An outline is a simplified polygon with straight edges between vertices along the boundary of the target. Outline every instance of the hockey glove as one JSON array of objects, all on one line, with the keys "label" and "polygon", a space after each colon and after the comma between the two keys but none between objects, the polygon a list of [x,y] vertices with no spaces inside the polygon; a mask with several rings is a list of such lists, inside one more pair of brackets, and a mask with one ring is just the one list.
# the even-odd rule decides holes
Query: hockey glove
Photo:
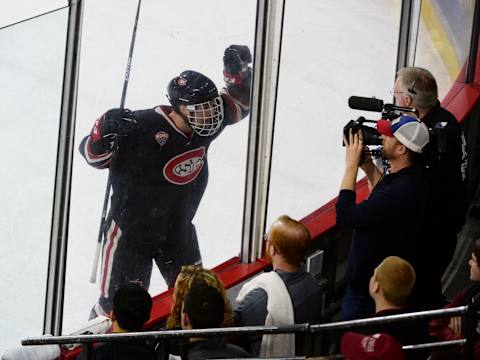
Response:
[{"label": "hockey glove", "polygon": [[250,50],[248,46],[240,45],[231,45],[225,50],[223,59],[224,65],[224,79],[227,84],[238,85],[242,84],[245,78],[250,75],[251,70],[248,65],[248,64],[252,62],[252,56]]},{"label": "hockey glove", "polygon": [[104,153],[113,149],[116,139],[120,136],[127,136],[135,129],[137,122],[132,112],[127,109],[113,109],[108,111],[95,121],[95,123],[90,135],[91,143],[91,148],[95,154]]}]

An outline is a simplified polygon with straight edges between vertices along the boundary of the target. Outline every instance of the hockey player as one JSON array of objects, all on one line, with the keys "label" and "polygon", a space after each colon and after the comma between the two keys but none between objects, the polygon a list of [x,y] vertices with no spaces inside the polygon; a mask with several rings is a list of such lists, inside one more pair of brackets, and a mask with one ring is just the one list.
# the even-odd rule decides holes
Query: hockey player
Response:
[{"label": "hockey player", "polygon": [[111,198],[111,205],[104,229],[105,239],[102,250],[101,295],[90,316],[108,314],[112,307],[111,300],[116,288],[129,281],[138,281],[148,290],[154,260],[168,286],[172,288],[182,265],[193,264],[197,265],[202,263],[195,227],[192,221],[208,182],[208,169],[207,154],[210,143],[229,125],[237,122],[248,115],[250,94],[251,69],[248,65],[253,60],[248,46],[232,45],[226,49],[223,57],[225,86],[220,95],[213,81],[196,71],[188,70],[171,80],[166,89],[171,106],[160,105],[152,109],[134,111],[117,109],[110,110],[97,119],[90,134],[81,141],[80,150],[88,164],[100,169],[110,168],[113,192]]}]

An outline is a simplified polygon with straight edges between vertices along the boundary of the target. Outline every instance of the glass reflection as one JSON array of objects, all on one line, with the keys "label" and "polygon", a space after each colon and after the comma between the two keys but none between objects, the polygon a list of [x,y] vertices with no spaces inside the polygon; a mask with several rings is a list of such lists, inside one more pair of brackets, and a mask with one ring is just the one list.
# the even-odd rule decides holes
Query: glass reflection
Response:
[{"label": "glass reflection", "polygon": [[3,278],[0,283],[2,318],[0,329],[1,346],[7,347],[19,346],[20,339],[29,336],[37,336],[42,333],[46,277],[47,271],[58,131],[62,89],[68,9],[66,9],[0,30],[0,76],[2,80],[0,110],[2,117],[2,129],[0,133],[0,149],[3,169],[0,173],[0,201],[2,205],[0,220],[0,253],[4,256],[1,265]]},{"label": "glass reflection", "polygon": [[279,215],[284,214],[300,219],[326,203],[337,195],[343,169],[344,153],[342,146],[342,128],[350,120],[362,115],[369,119],[378,119],[381,114],[370,112],[362,113],[348,108],[347,101],[350,96],[372,96],[389,101],[390,97],[388,92],[394,81],[401,1],[376,2],[336,1],[313,2],[306,0],[286,2],[283,41],[272,162],[267,224]]},{"label": "glass reflection", "polygon": [[415,66],[426,67],[431,71],[437,80],[439,91],[439,99],[443,98],[451,87],[454,81],[464,81],[466,65],[470,43],[475,1],[471,0],[450,1],[432,0],[423,0],[421,4],[420,20],[415,58]]},{"label": "glass reflection", "polygon": [[68,0],[34,0],[36,1],[28,0],[2,0],[0,3],[0,28],[36,16],[40,15],[61,7],[68,5]]},{"label": "glass reflection", "polygon": [[[231,44],[253,45],[256,1],[227,5],[218,0],[183,3],[170,2],[144,2],[141,9],[125,107],[132,110],[131,114],[114,110],[101,117],[109,109],[119,107],[125,69],[137,3],[121,4],[113,1],[85,4],[76,133],[76,140],[87,161],[76,151],[74,161],[64,315],[64,334],[87,320],[92,306],[97,300],[102,286],[105,296],[119,274],[125,277],[119,281],[140,280],[147,285],[153,264],[153,272],[150,282],[150,293],[155,294],[167,288],[165,280],[172,285],[175,277],[175,262],[195,263],[201,259],[195,245],[196,235],[204,267],[211,267],[239,254],[240,245],[248,118],[228,127],[244,110],[240,104],[234,116],[230,100],[215,96],[213,83],[219,92],[224,85],[223,63],[224,51]],[[97,284],[89,284],[90,269],[94,255],[108,171],[99,171],[87,165],[105,166],[114,162],[112,210],[107,220],[107,240],[103,255],[103,272],[97,279]],[[192,103],[185,102],[192,93],[181,92],[190,84],[197,82],[201,99]],[[119,149],[112,161],[110,139]],[[99,148],[94,148],[96,129],[99,135]],[[111,256],[120,249],[124,258]],[[188,74],[178,75],[187,69],[196,71]],[[215,8],[215,12],[203,12],[204,8]],[[157,14],[170,14],[160,21]],[[104,13],[109,12],[109,22],[105,22]],[[108,302],[101,300],[102,305],[108,310]],[[95,119],[101,119],[93,129]],[[235,12],[235,20],[229,15]],[[173,115],[171,106],[177,110]]]}]

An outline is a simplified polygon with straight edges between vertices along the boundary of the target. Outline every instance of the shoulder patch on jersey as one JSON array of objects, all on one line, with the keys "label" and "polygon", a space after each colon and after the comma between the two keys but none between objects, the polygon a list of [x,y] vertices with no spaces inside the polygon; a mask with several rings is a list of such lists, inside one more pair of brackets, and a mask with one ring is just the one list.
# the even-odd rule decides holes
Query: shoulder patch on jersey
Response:
[{"label": "shoulder patch on jersey", "polygon": [[201,172],[204,166],[205,147],[204,146],[191,150],[176,156],[167,162],[163,169],[163,173],[166,180],[177,185],[185,185],[193,181]]},{"label": "shoulder patch on jersey", "polygon": [[154,136],[157,143],[161,146],[165,145],[165,144],[169,138],[169,134],[167,132],[163,131],[158,131]]}]

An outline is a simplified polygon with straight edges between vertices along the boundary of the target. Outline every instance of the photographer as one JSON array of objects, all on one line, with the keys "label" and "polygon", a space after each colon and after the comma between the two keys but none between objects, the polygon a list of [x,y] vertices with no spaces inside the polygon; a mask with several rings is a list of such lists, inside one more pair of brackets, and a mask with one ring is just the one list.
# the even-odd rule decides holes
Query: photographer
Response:
[{"label": "photographer", "polygon": [[452,258],[456,247],[456,235],[464,224],[467,205],[466,200],[466,186],[465,182],[467,166],[467,158],[465,137],[460,126],[454,116],[440,106],[436,81],[432,74],[428,70],[417,67],[407,67],[398,71],[393,91],[396,105],[416,109],[420,120],[426,125],[433,136],[430,142],[425,148],[426,167],[430,169],[432,178],[431,184],[433,193],[430,213],[436,212],[435,224],[426,235],[439,250],[436,261],[437,265],[435,279],[440,280],[442,275]]},{"label": "photographer", "polygon": [[[409,116],[401,116],[393,121],[381,120],[377,122],[377,130],[382,136],[382,157],[390,162],[390,173],[382,176],[372,163],[370,158],[362,164],[364,149],[363,132],[349,130],[348,137],[344,136],[344,143],[346,147],[345,171],[336,207],[337,224],[354,229],[348,260],[347,281],[347,289],[342,304],[342,320],[366,317],[374,314],[374,305],[368,293],[369,280],[374,270],[386,257],[395,255],[403,258],[410,262],[418,273],[422,273],[427,265],[416,258],[416,247],[421,240],[423,223],[429,199],[429,178],[420,162],[421,152],[430,139],[427,127],[417,119]],[[355,189],[358,170],[361,165],[374,188],[368,199],[357,205]]]}]

